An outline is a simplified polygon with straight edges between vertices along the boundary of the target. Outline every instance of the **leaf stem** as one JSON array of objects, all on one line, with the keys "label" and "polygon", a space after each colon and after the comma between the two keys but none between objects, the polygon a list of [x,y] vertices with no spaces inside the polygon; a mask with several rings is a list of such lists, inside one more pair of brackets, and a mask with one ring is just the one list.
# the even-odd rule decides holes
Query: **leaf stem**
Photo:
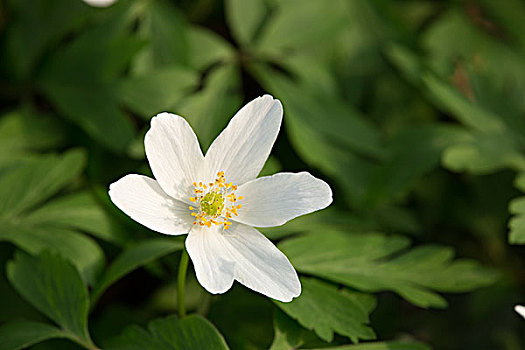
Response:
[{"label": "leaf stem", "polygon": [[178,302],[177,304],[178,308],[178,312],[179,318],[183,318],[186,315],[184,298],[185,294],[185,288],[186,274],[188,265],[189,257],[187,252],[185,248],[182,250],[177,279],[177,294]]}]

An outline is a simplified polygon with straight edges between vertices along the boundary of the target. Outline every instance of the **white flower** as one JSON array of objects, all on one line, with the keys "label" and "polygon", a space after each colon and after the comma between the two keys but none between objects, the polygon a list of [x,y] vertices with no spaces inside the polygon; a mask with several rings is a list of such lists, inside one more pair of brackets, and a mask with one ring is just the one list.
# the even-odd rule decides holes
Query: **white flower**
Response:
[{"label": "white flower", "polygon": [[514,309],[518,314],[524,318],[525,318],[525,307],[521,305],[516,305],[514,308]]},{"label": "white flower", "polygon": [[117,1],[118,0],[83,0],[85,3],[91,6],[96,7],[108,7]]},{"label": "white flower", "polygon": [[282,107],[280,101],[266,95],[252,101],[237,112],[228,125],[214,141],[205,156],[200,149],[197,138],[189,125],[182,117],[167,113],[159,114],[152,119],[150,128],[145,137],[146,154],[156,180],[140,175],[127,175],[111,185],[109,195],[116,205],[134,220],[155,231],[170,235],[188,234],[185,244],[194,266],[197,278],[201,285],[211,293],[224,293],[230,288],[235,280],[252,289],[279,301],[290,301],[301,293],[301,286],[296,272],[284,254],[276,248],[274,244],[252,226],[263,227],[279,226],[296,217],[325,208],[332,202],[332,192],[327,184],[306,172],[296,173],[281,173],[256,179],[269,155],[278,134],[282,119]]}]

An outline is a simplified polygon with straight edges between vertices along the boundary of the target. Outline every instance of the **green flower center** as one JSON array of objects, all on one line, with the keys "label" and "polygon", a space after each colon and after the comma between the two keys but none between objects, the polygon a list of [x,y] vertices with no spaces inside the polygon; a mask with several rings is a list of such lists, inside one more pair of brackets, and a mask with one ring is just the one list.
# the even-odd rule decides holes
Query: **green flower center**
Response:
[{"label": "green flower center", "polygon": [[202,213],[206,215],[213,216],[219,215],[222,213],[224,206],[224,199],[223,194],[218,192],[213,191],[207,193],[201,201],[200,206],[201,204],[201,209]]}]

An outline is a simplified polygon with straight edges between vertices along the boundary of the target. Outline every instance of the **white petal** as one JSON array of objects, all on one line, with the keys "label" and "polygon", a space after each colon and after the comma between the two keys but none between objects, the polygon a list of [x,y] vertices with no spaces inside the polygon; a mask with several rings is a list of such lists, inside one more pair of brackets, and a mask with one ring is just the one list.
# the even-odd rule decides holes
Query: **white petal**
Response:
[{"label": "white petal", "polygon": [[193,221],[187,204],[169,197],[154,179],[140,175],[130,174],[110,185],[109,196],[115,205],[134,220],[147,227],[155,231],[165,234],[176,235],[188,233],[192,226]]},{"label": "white petal", "polygon": [[332,202],[332,191],[327,183],[305,172],[299,173],[279,173],[272,176],[264,177],[253,180],[239,187],[235,193],[237,197],[245,197],[237,202],[243,206],[238,211],[238,216],[231,218],[236,221],[253,226],[262,227],[278,226],[296,217],[325,208]]},{"label": "white petal", "polygon": [[239,185],[253,179],[258,175],[270,153],[279,131],[282,119],[282,106],[279,100],[275,100],[268,94],[253,100],[236,113],[227,126],[211,145],[205,157],[206,163],[204,173],[206,178],[202,180],[207,182],[214,179],[217,172],[224,171],[227,181]]},{"label": "white petal", "polygon": [[203,165],[204,157],[198,143],[197,137],[187,122],[182,117],[172,114],[166,113],[162,113],[152,118],[150,130],[146,133],[145,140],[145,150],[152,172],[162,188],[167,194],[174,198],[187,202],[193,189],[192,182],[197,181],[197,170]]},{"label": "white petal", "polygon": [[94,7],[107,7],[111,5],[117,1],[115,0],[82,0],[86,3]]},{"label": "white petal", "polygon": [[524,318],[525,318],[525,307],[521,305],[516,305],[514,308],[514,309],[518,314]]},{"label": "white petal", "polygon": [[206,227],[197,227],[191,231],[186,240],[186,247],[194,265],[197,277],[201,285],[212,293],[223,293],[231,287],[234,279],[248,287],[271,298],[285,302],[291,301],[293,297],[297,297],[301,292],[301,286],[296,271],[283,253],[276,248],[274,244],[254,228],[240,224],[234,223],[227,231],[218,226]]}]

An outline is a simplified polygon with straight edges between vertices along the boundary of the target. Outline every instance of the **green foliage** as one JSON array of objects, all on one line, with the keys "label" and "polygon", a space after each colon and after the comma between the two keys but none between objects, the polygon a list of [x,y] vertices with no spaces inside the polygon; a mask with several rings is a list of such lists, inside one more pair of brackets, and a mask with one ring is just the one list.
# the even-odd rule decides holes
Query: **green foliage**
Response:
[{"label": "green foliage", "polygon": [[53,326],[43,323],[28,321],[14,321],[16,322],[6,323],[0,327],[0,342],[5,350],[14,350],[23,349],[45,340],[56,338],[68,338],[68,333],[64,332]]},{"label": "green foliage", "polygon": [[212,324],[205,319],[195,315],[186,317],[182,320],[178,320],[175,316],[154,320],[149,323],[147,330],[135,326],[126,330],[123,334],[111,342],[107,348],[113,350],[128,350],[149,349],[153,350],[186,349],[190,350],[209,349],[229,349],[225,341]]},{"label": "green foliage", "polygon": [[275,302],[279,307],[303,326],[308,329],[313,329],[320,338],[328,342],[332,341],[334,332],[344,335],[350,338],[353,342],[357,342],[361,339],[366,340],[375,339],[375,335],[372,329],[366,325],[369,321],[368,316],[375,306],[375,301],[372,296],[344,290],[339,291],[336,287],[330,285],[314,279],[301,278],[302,291],[301,297],[289,303]]},{"label": "green foliage", "polygon": [[[7,272],[10,281],[20,294],[24,296],[32,305],[60,326],[64,332],[79,343],[88,345],[92,343],[87,328],[87,320],[89,303],[87,287],[85,283],[74,266],[59,256],[44,251],[39,257],[31,257],[20,253],[7,266]],[[45,330],[40,325],[40,331]]]},{"label": "green foliage", "polygon": [[450,248],[435,246],[420,246],[400,255],[411,243],[406,237],[387,236],[373,233],[361,234],[349,234],[325,231],[322,235],[313,233],[282,242],[278,247],[287,255],[298,270],[369,292],[388,290],[393,291],[414,304],[423,307],[446,307],[446,301],[432,290],[444,292],[464,292],[493,283],[495,277],[492,272],[483,268],[473,261],[466,260],[452,261],[453,252]]},{"label": "green foliage", "polygon": [[[506,244],[525,245],[525,24],[525,5],[520,0],[426,1],[346,0],[227,0],[220,1],[120,0],[108,8],[93,8],[79,0],[10,0],[0,3],[0,169],[0,260],[8,269],[0,277],[0,296],[9,307],[1,312],[0,349],[22,349],[50,340],[35,348],[70,349],[69,340],[86,349],[228,349],[287,349],[409,350],[430,349],[418,339],[437,349],[521,349],[525,343],[517,315],[510,315],[524,291],[521,272],[525,268],[519,246],[512,249]],[[149,174],[142,142],[152,116],[165,111],[184,116],[196,131],[204,151],[243,103],[267,92],[281,100],[285,111],[282,130],[263,174],[306,170],[327,181],[334,191],[334,203],[326,210],[295,219],[283,226],[260,230],[276,241],[301,275],[303,294],[289,303],[271,302],[237,284],[224,296],[209,296],[189,271],[186,303],[189,313],[199,313],[180,319],[168,315],[178,308],[173,285],[177,275],[177,252],[183,248],[183,237],[163,237],[135,223],[117,210],[107,196],[108,184],[128,173]],[[445,308],[448,303],[443,293],[456,293],[446,313],[419,308]]]}]

